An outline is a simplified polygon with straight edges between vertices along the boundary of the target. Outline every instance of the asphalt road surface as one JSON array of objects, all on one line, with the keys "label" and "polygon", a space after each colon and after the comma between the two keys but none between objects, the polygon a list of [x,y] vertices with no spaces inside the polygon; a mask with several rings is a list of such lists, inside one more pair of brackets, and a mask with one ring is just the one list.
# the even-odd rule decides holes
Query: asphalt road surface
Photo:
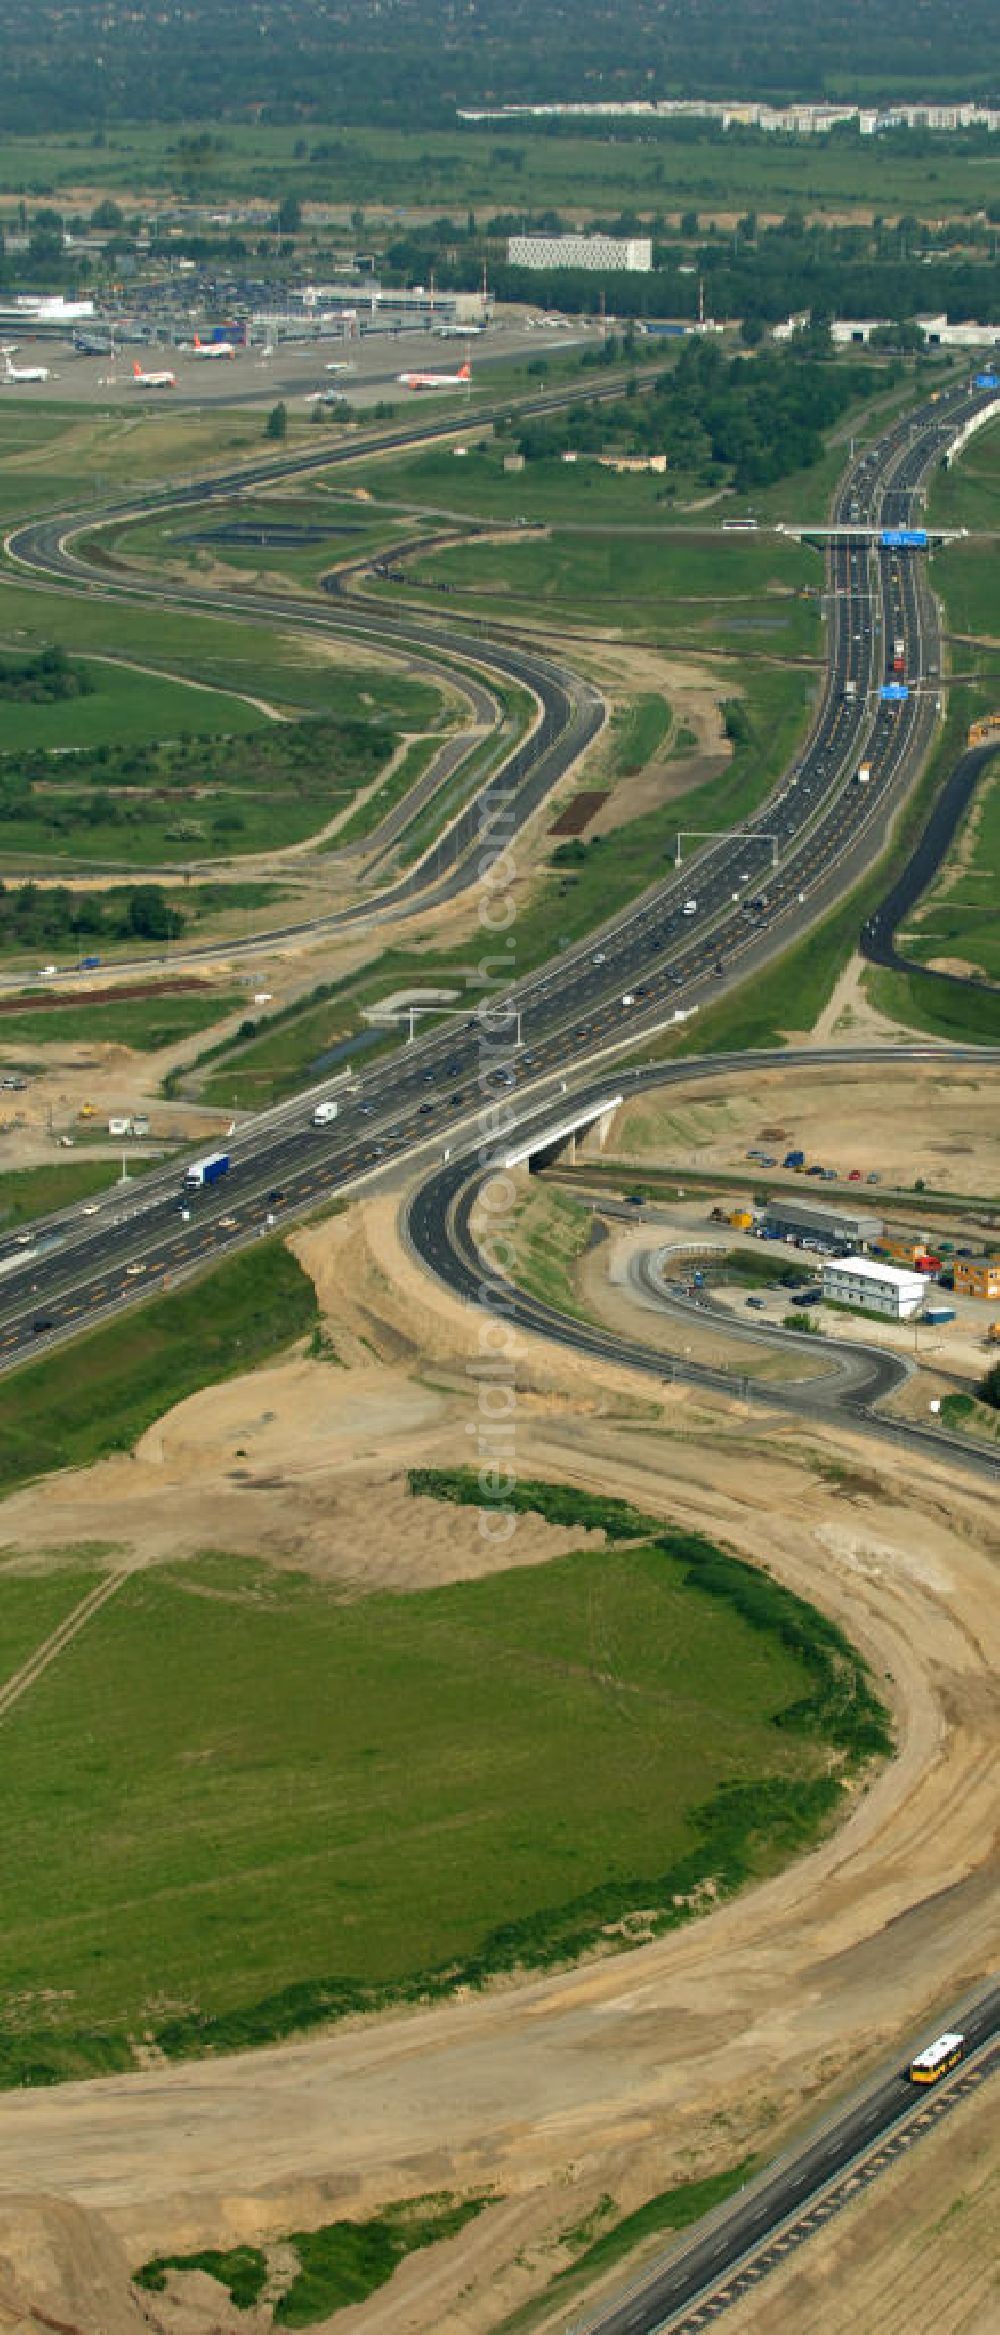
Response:
[{"label": "asphalt road surface", "polygon": [[[922,760],[934,727],[939,635],[919,553],[876,548],[861,534],[833,546],[829,681],[809,743],[764,809],[678,874],[673,872],[601,932],[517,982],[516,949],[499,936],[493,955],[496,1004],[442,1027],[353,1081],[331,1129],[315,1130],[304,1098],[238,1128],[228,1147],[233,1164],[223,1182],[179,1205],[177,1168],[146,1177],[128,1202],[111,1193],[90,1213],[39,1224],[31,1250],[0,1243],[0,1368],[68,1335],[266,1230],[284,1209],[307,1210],[396,1163],[456,1145],[477,1120],[485,1096],[517,1116],[545,1083],[586,1081],[588,1063],[748,978],[819,916],[866,867]],[[438,847],[430,881],[440,889],[488,879],[505,846],[602,717],[599,701],[575,677],[502,642],[477,644],[477,659],[533,686],[544,707],[537,731],[514,752],[503,779],[491,778],[487,806],[472,805]],[[957,388],[893,427],[848,470],[837,507],[844,524],[901,523],[928,469],[986,394]],[[94,576],[63,542],[65,522],[48,520],[15,533],[17,556],[94,591]],[[429,655],[468,656],[468,640],[460,630],[360,613],[350,620]],[[907,673],[930,682],[896,707],[878,696],[888,643],[904,640]],[[943,1436],[880,1420],[879,1431],[942,1448]],[[304,603],[301,620],[313,625],[340,621]],[[871,1424],[876,1378],[858,1417]],[[963,1446],[953,1446],[966,1465],[989,1464]],[[859,785],[856,768],[864,757],[871,776]],[[282,623],[297,611],[281,601]],[[124,597],[149,595],[129,584]]]},{"label": "asphalt road surface", "polygon": [[[818,2133],[756,2179],[732,2201],[700,2224],[696,2236],[632,2286],[622,2298],[590,2317],[573,2321],[573,2335],[651,2335],[668,2328],[687,2335],[710,2324],[760,2274],[747,2265],[745,2278],[734,2277],[737,2267],[781,2230],[793,2244],[796,2232],[806,2236],[824,2215],[816,2215],[814,2201],[824,2197],[844,2172],[861,2162],[862,2178],[835,2202],[842,2205],[862,2186],[864,2161],[877,2152],[872,2177],[939,2114],[947,2100],[1000,2067],[1000,2053],[988,2051],[1000,2033],[1000,1987],[994,1986],[955,2018],[966,2038],[967,2054],[984,2051],[980,2067],[966,2063],[931,2089],[909,2083],[904,2072],[911,2056],[932,2038],[924,2037],[900,2059],[900,2065],[864,2090],[845,2111],[826,2121]],[[877,2146],[891,2135],[898,2147],[882,2157]],[[774,2250],[764,2266],[770,2269],[789,2247]],[[936,2033],[952,2024],[942,2020]]]},{"label": "asphalt road surface", "polygon": [[[510,1144],[486,1142],[477,1155],[467,1152],[434,1171],[410,1200],[405,1220],[414,1253],[453,1293],[468,1303],[502,1312],[505,1321],[583,1355],[637,1371],[661,1384],[675,1379],[760,1406],[822,1422],[838,1421],[913,1450],[933,1454],[994,1481],[1000,1477],[1000,1455],[940,1429],[882,1415],[877,1408],[908,1376],[908,1364],[884,1349],[839,1340],[834,1353],[839,1367],[827,1377],[773,1383],[753,1377],[749,1369],[713,1367],[560,1313],[496,1273],[482,1249],[489,1218],[479,1197],[496,1169],[492,1159],[483,1164],[482,1151],[502,1153]],[[694,1078],[744,1074],[771,1066],[883,1061],[882,1049],[862,1046],[833,1050],[792,1050],[690,1059],[614,1077],[614,1072],[572,1096],[572,1108],[584,1115],[614,1088],[631,1096]],[[514,1140],[519,1144],[567,1116],[570,1105],[560,1097],[518,1124]],[[940,1048],[914,1046],[894,1050],[894,1061],[940,1060]],[[783,1334],[772,1326],[756,1331],[741,1323],[741,1338],[773,1348]],[[984,1061],[984,1049],[950,1051],[947,1059]],[[985,1057],[1000,1062],[1000,1048]]]}]

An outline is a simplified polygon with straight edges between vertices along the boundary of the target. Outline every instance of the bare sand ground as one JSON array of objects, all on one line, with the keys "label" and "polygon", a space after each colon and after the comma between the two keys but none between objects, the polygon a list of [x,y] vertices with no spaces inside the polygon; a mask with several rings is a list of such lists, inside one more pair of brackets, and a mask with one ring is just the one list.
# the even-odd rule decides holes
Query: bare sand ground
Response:
[{"label": "bare sand ground", "polygon": [[[699,1081],[688,1096],[673,1090],[631,1101],[616,1120],[604,1157],[655,1158],[679,1169],[745,1171],[749,1185],[761,1180],[760,1170],[744,1158],[748,1147],[760,1146],[782,1158],[786,1149],[804,1148],[808,1159],[836,1168],[842,1179],[856,1166],[864,1176],[873,1169],[888,1186],[907,1189],[921,1176],[929,1188],[950,1193],[988,1195],[996,1190],[1000,1157],[1000,1081],[985,1076],[977,1066],[942,1061],[893,1067],[890,1054],[884,1064],[798,1067]],[[821,1202],[826,1197],[821,1184],[788,1178],[798,1197]],[[855,1196],[858,1208],[881,1210],[879,1191],[862,1183]],[[868,1033],[851,1031],[850,1035],[861,1043]],[[920,1196],[915,1194],[912,1207],[919,1216]]]},{"label": "bare sand ground", "polygon": [[[755,1557],[842,1620],[867,1654],[896,1717],[898,1757],[845,1800],[845,1823],[809,1857],[683,1932],[627,1954],[244,2057],[0,2098],[0,2330],[36,2324],[19,2302],[8,2310],[3,2280],[85,2335],[119,2335],[138,2325],[119,2272],[154,2251],[269,2237],[430,2189],[494,2187],[501,2200],[457,2240],[411,2259],[384,2292],[336,2320],[345,2335],[482,2335],[571,2257],[563,2237],[608,2191],[625,2211],[668,2184],[771,2144],[774,2135],[993,1966],[1000,1940],[993,1783],[1000,1719],[993,1683],[1000,1651],[995,1510],[989,1493],[837,1433],[761,1424],[732,1407],[648,1387],[527,1340],[518,1364],[518,1470],[619,1493]],[[480,1320],[439,1290],[398,1244],[394,1202],[384,1197],[295,1239],[315,1278],[344,1367],[296,1358],[188,1401],[143,1439],[139,1455],[17,1494],[0,1516],[2,1538],[30,1562],[72,1537],[114,1543],[113,1559],[154,1561],[209,1542],[327,1571],[351,1588],[443,1578],[485,1559],[472,1517],[430,1505],[403,1512],[402,1471],[410,1461],[469,1457]],[[237,2326],[215,2289],[177,2308],[157,2298],[153,2323],[185,2335]],[[563,1542],[525,1521],[504,1556],[535,1563]]]}]

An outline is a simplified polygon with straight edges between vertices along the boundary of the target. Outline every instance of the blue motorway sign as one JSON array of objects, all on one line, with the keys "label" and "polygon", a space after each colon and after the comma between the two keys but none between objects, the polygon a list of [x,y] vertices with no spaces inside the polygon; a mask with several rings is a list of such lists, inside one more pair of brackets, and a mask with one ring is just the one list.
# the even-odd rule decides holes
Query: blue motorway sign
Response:
[{"label": "blue motorway sign", "polygon": [[880,540],[882,548],[926,548],[928,540],[926,529],[883,529]]},{"label": "blue motorway sign", "polygon": [[987,372],[975,377],[974,384],[975,388],[990,389],[1000,389],[1000,375],[994,372]]},{"label": "blue motorway sign", "polygon": [[879,694],[881,701],[895,703],[905,702],[909,696],[909,690],[905,684],[893,682],[881,686]]}]

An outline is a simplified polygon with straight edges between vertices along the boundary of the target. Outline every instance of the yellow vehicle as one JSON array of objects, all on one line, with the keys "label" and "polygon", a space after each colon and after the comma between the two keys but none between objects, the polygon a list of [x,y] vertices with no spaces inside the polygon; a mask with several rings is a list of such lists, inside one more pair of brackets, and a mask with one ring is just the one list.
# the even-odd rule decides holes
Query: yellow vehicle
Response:
[{"label": "yellow vehicle", "polygon": [[91,1102],[85,1102],[80,1108],[78,1117],[83,1120],[88,1120],[96,1116],[96,1108]]},{"label": "yellow vehicle", "polygon": [[973,722],[968,730],[967,743],[969,748],[988,743],[1000,736],[1000,713],[991,713]]},{"label": "yellow vehicle", "polygon": [[915,2083],[928,2084],[937,2082],[961,2060],[965,2051],[965,2036],[960,2032],[947,2032],[911,2061],[906,2072],[909,2080]]}]

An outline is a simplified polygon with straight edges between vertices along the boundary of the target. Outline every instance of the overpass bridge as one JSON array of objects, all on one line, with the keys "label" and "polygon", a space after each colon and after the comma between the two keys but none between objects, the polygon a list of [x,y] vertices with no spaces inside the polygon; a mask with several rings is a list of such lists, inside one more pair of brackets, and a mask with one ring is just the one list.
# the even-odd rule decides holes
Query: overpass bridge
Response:
[{"label": "overpass bridge", "polygon": [[620,1091],[590,1101],[570,1114],[555,1120],[542,1121],[505,1154],[502,1163],[506,1171],[527,1167],[528,1172],[548,1164],[565,1151],[571,1163],[575,1161],[577,1140],[594,1130],[602,1148],[616,1113],[624,1098]]},{"label": "overpass bridge", "polygon": [[968,528],[893,528],[850,521],[839,524],[818,524],[810,521],[798,525],[792,522],[779,522],[774,531],[793,540],[814,542],[820,545],[855,545],[864,549],[914,551],[940,547],[968,537]]}]

